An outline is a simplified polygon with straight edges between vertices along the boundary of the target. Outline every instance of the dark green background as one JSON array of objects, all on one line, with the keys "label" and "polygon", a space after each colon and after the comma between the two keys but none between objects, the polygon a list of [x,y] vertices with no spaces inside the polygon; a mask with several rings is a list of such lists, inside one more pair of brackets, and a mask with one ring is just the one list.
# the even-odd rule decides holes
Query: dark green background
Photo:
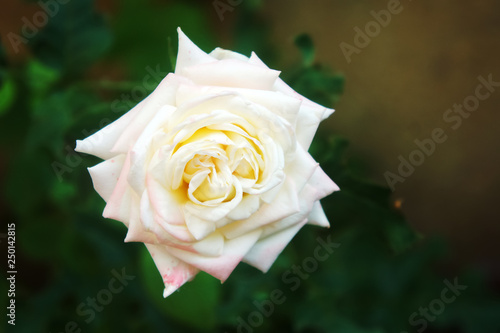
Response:
[{"label": "dark green background", "polygon": [[[434,319],[428,321],[426,332],[496,333],[500,328],[500,306],[497,282],[492,274],[465,266],[450,266],[446,242],[437,237],[419,235],[410,228],[388,189],[367,179],[371,161],[358,158],[348,149],[348,141],[322,125],[310,151],[342,190],[322,201],[332,226],[329,230],[307,225],[286,249],[266,275],[242,263],[224,284],[203,273],[167,299],[162,298],[162,280],[142,243],[122,244],[126,231],[123,224],[101,218],[104,203],[93,189],[86,168],[98,163],[98,158],[73,153],[75,140],[84,138],[127,110],[115,103],[142,87],[147,68],[158,68],[165,73],[172,70],[177,47],[176,27],[181,26],[186,34],[206,52],[220,46],[248,55],[253,50],[273,68],[282,70],[282,77],[298,91],[326,106],[335,106],[343,90],[344,79],[332,69],[316,61],[314,43],[308,35],[297,36],[293,65],[283,66],[280,53],[270,41],[266,19],[259,14],[259,1],[244,1],[230,11],[232,44],[220,45],[216,28],[209,22],[206,10],[214,8],[198,1],[143,2],[129,1],[117,4],[111,10],[96,7],[90,0],[73,0],[58,7],[58,13],[22,47],[23,57],[9,57],[5,51],[9,43],[3,34],[3,47],[0,53],[0,128],[1,206],[2,233],[6,233],[7,224],[16,223],[16,327],[7,326],[5,316],[2,322],[8,332],[62,332],[66,329],[87,332],[237,332],[237,326],[254,318],[260,304],[267,303],[273,290],[281,290],[286,300],[250,330],[257,332],[297,332],[384,333],[415,332],[423,326],[409,323],[411,315],[441,296],[446,279],[468,287]],[[313,255],[319,238],[330,239],[341,245],[315,271],[300,280],[298,289],[284,277],[287,271]],[[124,270],[131,279],[121,292],[113,293],[109,303],[85,314],[77,309],[102,293],[117,273]],[[2,307],[7,303],[6,254],[0,279]],[[7,239],[1,238],[0,248],[7,254]],[[140,102],[140,95],[130,98],[130,104]]]}]

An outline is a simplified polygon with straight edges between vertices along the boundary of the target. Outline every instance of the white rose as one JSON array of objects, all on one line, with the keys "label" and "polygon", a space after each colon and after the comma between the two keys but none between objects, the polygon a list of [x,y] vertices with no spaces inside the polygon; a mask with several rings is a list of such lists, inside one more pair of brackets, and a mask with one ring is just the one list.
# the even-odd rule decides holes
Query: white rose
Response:
[{"label": "white rose", "polygon": [[145,242],[164,281],[166,297],[202,270],[224,282],[241,260],[266,272],[287,244],[305,223],[330,226],[318,200],[338,189],[307,151],[320,122],[334,112],[301,96],[279,79],[280,72],[270,69],[253,53],[250,58],[234,52],[218,48],[206,55],[179,30],[179,49],[175,72],[167,75],[153,93],[116,121],[82,141],[77,141],[76,151],[98,156],[105,161],[89,169],[95,189],[107,203],[103,216],[123,222],[129,228],[125,241]]}]

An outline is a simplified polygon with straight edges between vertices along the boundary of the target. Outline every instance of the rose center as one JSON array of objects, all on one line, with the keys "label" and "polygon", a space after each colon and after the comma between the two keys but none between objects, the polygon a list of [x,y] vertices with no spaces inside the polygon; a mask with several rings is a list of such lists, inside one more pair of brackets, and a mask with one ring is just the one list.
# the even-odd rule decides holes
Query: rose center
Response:
[{"label": "rose center", "polygon": [[206,204],[230,201],[234,196],[234,190],[232,174],[226,162],[227,158],[225,155],[218,156],[214,153],[209,155],[196,154],[187,164],[184,172],[183,179],[188,185],[188,191],[195,200]]},{"label": "rose center", "polygon": [[250,194],[255,193],[255,188],[261,186],[260,182],[265,168],[263,148],[259,140],[251,136],[241,127],[228,123],[223,123],[200,128],[177,143],[167,165],[167,174],[172,175],[170,183],[173,190],[177,190],[186,194],[186,198],[196,204],[207,206],[214,206],[240,198],[246,193]]}]

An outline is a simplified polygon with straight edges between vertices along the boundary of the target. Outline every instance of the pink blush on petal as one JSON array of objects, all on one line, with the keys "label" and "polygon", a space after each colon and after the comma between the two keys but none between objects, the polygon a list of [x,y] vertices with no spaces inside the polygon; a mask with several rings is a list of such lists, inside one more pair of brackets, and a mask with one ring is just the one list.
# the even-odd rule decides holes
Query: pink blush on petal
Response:
[{"label": "pink blush on petal", "polygon": [[166,287],[170,286],[169,290],[170,289],[177,289],[181,286],[186,282],[192,279],[196,273],[196,269],[187,269],[187,271],[185,267],[178,267],[180,266],[170,269],[170,272],[162,275],[164,283]]},{"label": "pink blush on petal", "polygon": [[165,284],[171,285],[176,287],[180,287],[183,282],[185,282],[185,275],[183,271],[179,270],[174,270],[170,275],[166,274],[163,275],[163,280]]}]

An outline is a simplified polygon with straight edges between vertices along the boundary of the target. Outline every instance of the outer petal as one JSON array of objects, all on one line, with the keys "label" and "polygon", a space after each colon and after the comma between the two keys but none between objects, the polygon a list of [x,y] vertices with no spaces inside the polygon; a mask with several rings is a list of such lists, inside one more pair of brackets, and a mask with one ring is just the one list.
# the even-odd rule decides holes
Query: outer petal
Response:
[{"label": "outer petal", "polygon": [[271,90],[279,76],[280,72],[242,61],[233,59],[227,59],[211,63],[187,67],[183,68],[182,75],[190,79],[197,84],[241,88],[259,89],[266,90]]},{"label": "outer petal", "polygon": [[[181,238],[181,241],[186,241],[188,242],[192,240],[192,236],[185,229],[187,236],[183,238],[178,235],[179,232],[175,233],[170,230],[170,232],[163,228],[163,223],[158,222],[159,219],[157,214],[153,208],[147,191],[144,191],[141,198],[140,205],[140,221],[135,221],[129,225],[129,230],[125,242],[142,242],[156,244],[170,244],[177,241]],[[156,236],[152,239],[150,235]]]},{"label": "outer petal", "polygon": [[[278,91],[280,91],[290,96],[294,96],[302,101],[304,105],[307,105],[318,110],[314,113],[323,114],[322,119],[323,120],[330,116],[334,111],[333,109],[329,109],[324,107],[319,104],[312,101],[301,95],[289,86],[282,80],[278,79],[274,87]],[[257,64],[262,66],[268,68],[268,67],[253,51],[249,60],[250,63]]]},{"label": "outer petal", "polygon": [[127,179],[127,175],[130,168],[130,154],[127,154],[120,176],[103,212],[104,217],[118,220],[128,225],[133,215],[137,215],[138,219],[138,209],[132,210],[134,208],[138,207],[140,198],[134,191],[132,191],[128,185]]},{"label": "outer petal", "polygon": [[248,219],[236,221],[227,225],[220,230],[227,238],[232,239],[239,237],[253,230],[262,228],[264,226],[283,219],[300,211],[300,205],[298,201],[297,192],[295,188],[295,184],[289,180],[285,180],[285,182],[281,189],[279,194],[271,204],[263,204],[258,211],[251,215]]},{"label": "outer petal", "polygon": [[171,73],[165,77],[154,91],[139,105],[140,109],[127,127],[122,132],[116,143],[112,148],[112,152],[119,153],[125,153],[129,151],[140,135],[159,110],[166,105],[175,105],[175,93],[178,87],[179,83],[186,82],[186,79],[183,78]]},{"label": "outer petal", "polygon": [[294,90],[287,84],[283,80],[279,79],[276,83],[274,87],[276,90],[284,93],[291,96],[295,96],[300,99],[303,103],[303,105],[309,106],[313,111],[316,116],[321,116],[320,120],[323,120],[329,117],[336,110],[328,108],[323,106],[308,99]]},{"label": "outer petal", "polygon": [[[312,216],[317,224],[326,224],[328,227],[328,222],[325,217],[318,200],[323,197],[329,192],[339,188],[322,172],[322,170],[318,167],[312,177],[299,194],[300,208],[299,212],[277,222],[264,227],[261,238],[246,256],[244,261],[265,272],[271,267],[277,257],[296,234],[308,220],[307,215]],[[325,185],[318,185],[319,182]]]},{"label": "outer petal", "polygon": [[303,103],[297,117],[296,136],[297,140],[304,149],[308,150],[320,123],[323,115],[326,108],[320,109],[311,106]]},{"label": "outer petal", "polygon": [[[128,224],[128,231],[124,242],[140,242],[152,244],[156,244],[160,243],[159,238],[161,238],[162,234],[146,228],[142,222],[142,211],[140,207],[136,205],[130,206],[130,215],[131,217]],[[136,194],[132,191],[131,192],[135,194]]]},{"label": "outer petal", "polygon": [[224,249],[222,255],[218,257],[210,257],[202,256],[170,247],[166,249],[173,255],[177,257],[181,260],[202,270],[219,279],[224,282],[250,249],[257,241],[262,231],[258,229],[231,240],[225,240]]},{"label": "outer petal", "polygon": [[122,133],[136,116],[142,106],[143,102],[141,102],[132,109],[110,124],[83,140],[77,140],[75,151],[90,154],[105,159],[109,159],[117,155],[117,154],[111,151],[116,142]]},{"label": "outer petal", "polygon": [[[123,157],[121,173],[118,178],[108,176],[113,184],[109,183],[106,183],[105,179],[106,175],[102,174],[95,170],[93,171],[93,180],[107,202],[106,206],[103,213],[104,217],[117,220],[122,222],[129,228],[125,242],[130,240],[153,243],[157,243],[157,238],[153,233],[149,233],[141,224],[140,211],[140,197],[128,186],[127,175],[130,168],[130,156]],[[112,185],[114,186],[111,195],[109,190]]]},{"label": "outer petal", "polygon": [[307,221],[306,219],[281,231],[259,240],[244,258],[244,262],[245,262],[257,268],[265,273],[268,271],[279,255]]},{"label": "outer petal", "polygon": [[215,48],[209,55],[217,59],[217,60],[232,59],[237,59],[243,61],[248,61],[249,58],[246,56],[237,52],[220,48]]},{"label": "outer petal", "polygon": [[[281,79],[277,79],[273,88],[275,90],[283,93],[289,96],[296,98],[302,102],[302,106],[298,114],[296,132],[298,142],[307,150],[308,150],[318,126],[321,121],[329,117],[334,111],[333,109],[326,108],[310,100],[296,92]],[[258,57],[254,52],[250,57],[248,62],[259,65],[265,68],[268,68]]]},{"label": "outer petal", "polygon": [[117,183],[122,169],[124,164],[126,155],[122,154],[108,160],[102,162],[88,169],[92,179],[93,183],[95,189],[102,198],[107,202],[111,196],[115,187]]},{"label": "outer petal", "polygon": [[291,125],[295,127],[301,103],[301,101],[297,99],[280,92],[252,89],[217,86],[205,86],[193,84],[181,84],[177,92],[176,100],[178,105],[203,96],[212,95],[220,95],[229,92],[236,92],[245,99],[265,107],[275,114],[287,120]]},{"label": "outer petal", "polygon": [[164,248],[165,247],[149,244],[145,244],[152,257],[163,279],[165,286],[163,297],[167,297],[175,291],[186,282],[191,280],[199,271],[198,269],[183,262],[168,253]]},{"label": "outer petal", "polygon": [[311,186],[315,188],[318,192],[318,196],[316,200],[323,198],[332,193],[341,190],[326,174],[319,166],[313,174],[308,183]]},{"label": "outer petal", "polygon": [[294,214],[274,223],[267,225],[263,228],[263,232],[260,238],[264,238],[279,232],[300,223],[306,219],[310,212],[313,206],[313,203],[317,200],[319,192],[313,187],[309,185],[306,185],[299,194],[300,207],[300,211]]},{"label": "outer petal", "polygon": [[184,69],[191,66],[207,63],[214,62],[217,60],[203,51],[196,45],[184,34],[180,28],[178,28],[179,43],[177,59],[175,73],[183,75]]},{"label": "outer petal", "polygon": [[321,205],[320,201],[316,201],[313,205],[313,207],[309,215],[308,220],[308,224],[317,225],[323,227],[330,227],[329,221],[328,220]]},{"label": "outer petal", "polygon": [[300,147],[298,151],[296,166],[291,169],[287,178],[276,199],[269,204],[263,204],[260,209],[247,219],[233,222],[225,226],[221,230],[227,238],[234,238],[256,228],[264,228],[264,233],[269,234],[299,222],[306,218],[312,208],[314,202],[339,189],[323,171],[307,152],[303,151]]},{"label": "outer petal", "polygon": [[286,177],[290,179],[294,182],[297,192],[300,192],[305,185],[310,179],[319,165],[308,152],[304,150],[301,146],[297,146],[297,147],[294,159],[287,166],[285,171]]},{"label": "outer petal", "polygon": [[[173,247],[207,256],[218,256],[222,253],[224,245],[224,238],[220,232],[214,232],[203,239],[199,241],[195,241],[185,226],[175,226],[169,225],[160,220],[152,208],[147,191],[146,190],[141,199],[141,220],[142,224],[134,230],[132,230],[132,223],[129,227],[129,232],[125,241],[137,241]],[[145,239],[149,235],[153,235],[157,238],[153,241]],[[163,225],[167,225],[164,229]]]}]

